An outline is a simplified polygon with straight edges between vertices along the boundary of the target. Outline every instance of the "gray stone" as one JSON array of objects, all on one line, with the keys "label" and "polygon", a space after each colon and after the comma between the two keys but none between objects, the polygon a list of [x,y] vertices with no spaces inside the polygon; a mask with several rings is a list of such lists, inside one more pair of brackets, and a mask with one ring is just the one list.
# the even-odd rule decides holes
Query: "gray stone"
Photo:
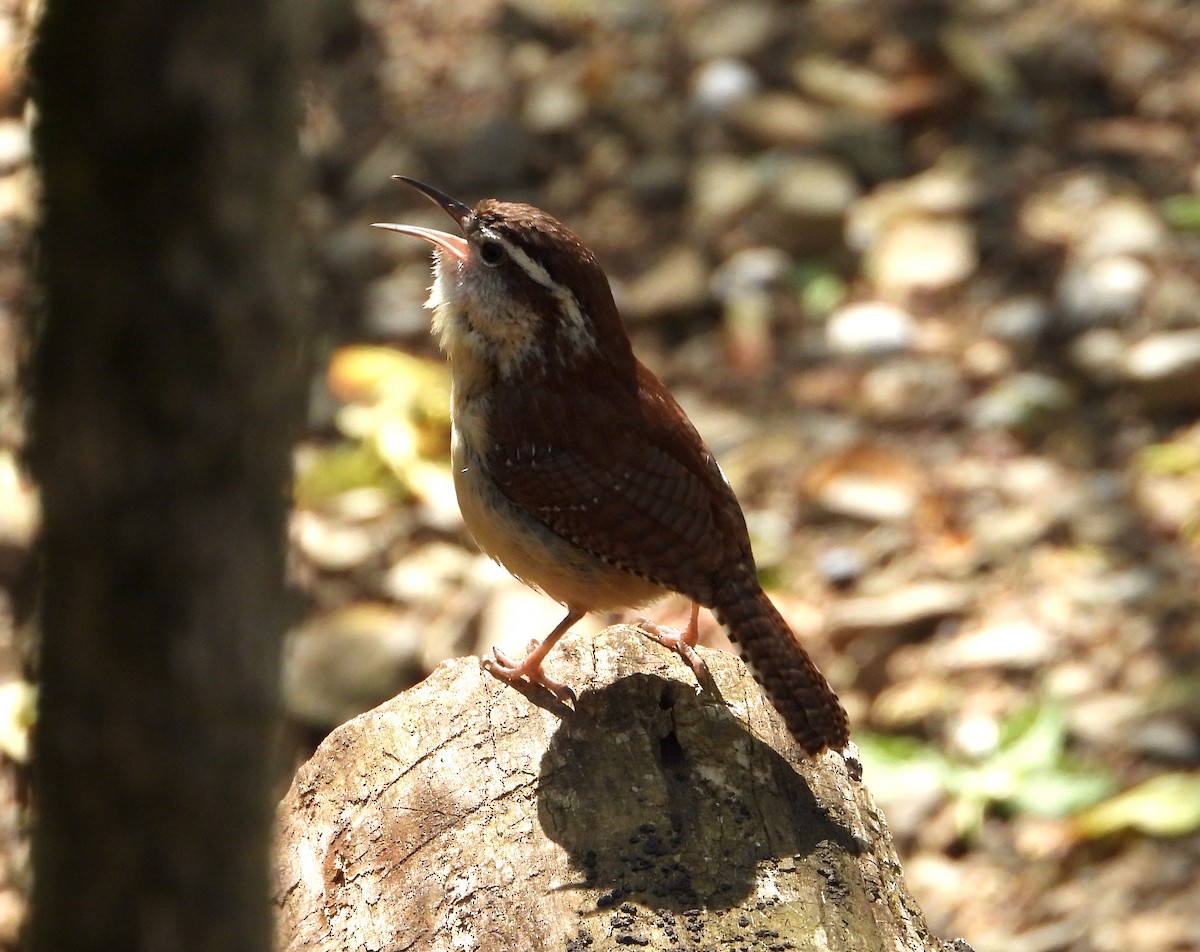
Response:
[{"label": "gray stone", "polygon": [[735,104],[747,99],[758,91],[760,84],[757,76],[751,67],[741,60],[732,58],[721,58],[705,62],[694,71],[692,78],[692,93],[695,106],[703,113],[722,113]]},{"label": "gray stone", "polygon": [[1010,298],[999,302],[988,309],[983,318],[983,328],[988,334],[1006,343],[1019,344],[1030,344],[1036,342],[1048,328],[1051,317],[1050,306],[1042,298],[1028,295]]},{"label": "gray stone", "polygon": [[1127,255],[1109,255],[1093,259],[1075,257],[1070,260],[1060,277],[1057,288],[1058,301],[1064,313],[1076,324],[1087,325],[1123,322],[1133,316],[1138,310],[1151,285],[1153,274],[1148,265],[1137,258]]},{"label": "gray stone", "polygon": [[773,185],[771,190],[775,203],[775,210],[784,216],[806,222],[812,219],[840,218],[860,194],[858,183],[848,168],[839,161],[819,155],[809,155],[790,159],[775,168]]},{"label": "gray stone", "polygon": [[848,356],[874,356],[903,351],[911,346],[915,336],[915,321],[909,313],[898,306],[880,301],[866,301],[849,304],[837,309],[830,314],[826,326],[826,343],[833,353]]},{"label": "gray stone", "polygon": [[925,582],[914,584],[886,595],[847,599],[832,605],[827,613],[826,625],[831,632],[846,632],[878,628],[888,629],[903,628],[934,621],[966,611],[971,603],[973,591],[969,586],[948,582]]},{"label": "gray stone", "polygon": [[316,617],[289,635],[285,650],[283,668],[283,695],[286,712],[294,719],[318,728],[333,727],[397,694],[424,676],[421,664],[421,632],[414,621],[383,605],[363,604],[348,607],[330,615]]},{"label": "gray stone", "polygon": [[1019,431],[1029,431],[1038,429],[1062,412],[1074,406],[1077,397],[1068,385],[1054,377],[1043,374],[1028,372],[1013,375],[1001,381],[968,405],[965,410],[966,418],[971,425],[981,429],[1003,429]]}]

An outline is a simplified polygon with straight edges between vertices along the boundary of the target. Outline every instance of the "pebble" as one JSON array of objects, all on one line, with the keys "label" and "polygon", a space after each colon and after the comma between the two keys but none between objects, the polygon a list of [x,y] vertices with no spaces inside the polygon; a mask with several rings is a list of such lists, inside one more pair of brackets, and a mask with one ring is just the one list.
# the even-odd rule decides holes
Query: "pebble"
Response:
[{"label": "pebble", "polygon": [[865,560],[858,550],[844,545],[825,548],[818,552],[815,563],[816,569],[828,583],[837,588],[848,587],[858,580],[865,570]]},{"label": "pebble", "polygon": [[858,390],[859,403],[874,419],[894,422],[927,420],[953,415],[966,399],[967,391],[954,362],[946,359],[903,355],[873,367],[862,376]]},{"label": "pebble", "polygon": [[933,167],[907,179],[888,181],[854,204],[847,222],[846,241],[853,248],[865,251],[878,241],[883,233],[896,222],[908,218],[961,220],[979,204],[981,191],[973,165],[968,156],[953,155]]},{"label": "pebble", "polygon": [[825,110],[793,94],[784,92],[764,92],[743,101],[730,113],[730,118],[740,130],[766,147],[812,147],[825,139],[829,130],[830,120]]},{"label": "pebble", "polygon": [[1074,249],[1075,254],[1085,259],[1094,259],[1112,256],[1149,255],[1163,250],[1168,234],[1165,223],[1155,209],[1139,199],[1129,196],[1116,196],[1105,201],[1087,217],[1087,229],[1080,237]]},{"label": "pebble", "polygon": [[1038,296],[1022,295],[1001,301],[989,308],[983,316],[983,328],[992,337],[1010,344],[1031,344],[1036,342],[1050,325],[1051,311],[1048,302]]},{"label": "pebble", "polygon": [[934,291],[951,287],[962,282],[974,272],[978,265],[978,255],[973,228],[964,220],[955,218],[907,217],[893,223],[881,232],[877,241],[868,249],[864,269],[869,278],[884,292]]},{"label": "pebble", "polygon": [[473,572],[478,556],[461,546],[443,542],[431,542],[421,546],[394,562],[383,575],[381,586],[386,596],[408,605],[433,608],[450,598]]},{"label": "pebble", "polygon": [[826,618],[828,631],[846,633],[871,629],[896,629],[919,625],[962,613],[968,609],[972,600],[973,589],[967,585],[950,582],[923,582],[910,585],[885,595],[848,599],[831,605]]},{"label": "pebble", "polygon": [[31,141],[28,128],[24,121],[17,119],[0,120],[0,174],[5,174],[28,162],[31,156]]},{"label": "pebble", "polygon": [[920,498],[920,487],[909,480],[892,478],[889,474],[864,471],[840,471],[823,480],[816,492],[812,492],[812,501],[831,513],[871,522],[901,522],[912,517]]},{"label": "pebble", "polygon": [[571,129],[584,118],[588,109],[588,102],[582,91],[573,83],[540,77],[537,81],[530,84],[522,113],[522,120],[528,128],[539,133],[553,133]]},{"label": "pebble", "polygon": [[365,602],[314,618],[289,634],[284,656],[283,691],[285,707],[291,718],[321,729],[334,726],[387,700],[422,677],[425,673],[421,664],[422,631],[414,616],[405,616],[386,606]]},{"label": "pebble", "polygon": [[1014,374],[1001,381],[967,405],[964,412],[970,425],[980,429],[1000,429],[1020,432],[1038,430],[1054,418],[1075,404],[1076,398],[1071,388],[1056,377],[1032,372]]},{"label": "pebble", "polygon": [[1052,661],[1056,654],[1055,639],[1043,627],[1027,622],[1019,621],[991,625],[978,630],[962,632],[940,647],[936,655],[937,662],[950,671],[991,667],[999,667],[1016,670],[1032,670]]},{"label": "pebble", "polygon": [[1152,382],[1174,377],[1195,377],[1200,371],[1200,330],[1187,330],[1154,334],[1129,347],[1125,360],[1125,371],[1128,378],[1133,381]]},{"label": "pebble", "polygon": [[649,269],[626,286],[621,301],[621,313],[630,320],[645,319],[667,313],[675,313],[703,306],[709,299],[709,265],[699,251],[691,245],[681,245],[669,251]]},{"label": "pebble", "polygon": [[737,252],[714,271],[711,282],[712,292],[718,299],[726,301],[744,294],[764,291],[773,288],[787,273],[792,264],[790,257],[780,249],[772,247],[750,247]]},{"label": "pebble", "polygon": [[759,91],[760,83],[755,71],[742,60],[733,58],[718,58],[705,63],[696,69],[692,77],[692,92],[694,104],[703,113],[723,113],[736,104],[744,101]]},{"label": "pebble", "polygon": [[699,14],[692,19],[684,37],[688,52],[698,61],[725,58],[747,58],[762,51],[763,47],[777,35],[781,28],[775,7],[752,0],[701,6]]},{"label": "pebble", "polygon": [[1130,727],[1137,722],[1145,707],[1145,701],[1134,694],[1110,691],[1093,694],[1087,697],[1076,698],[1066,710],[1068,725],[1072,733],[1083,741],[1095,744],[1105,749],[1123,745],[1126,741]]},{"label": "pebble", "polygon": [[757,164],[748,159],[728,154],[720,153],[698,158],[693,164],[689,189],[690,215],[698,231],[724,230],[729,223],[747,214],[760,199],[764,185],[764,177]]},{"label": "pebble", "polygon": [[896,305],[881,301],[864,301],[846,305],[833,311],[827,320],[825,332],[826,344],[833,353],[845,356],[875,356],[904,351],[910,348],[915,338],[916,326],[914,319],[908,312]]},{"label": "pebble", "polygon": [[1136,749],[1142,751],[1155,758],[1175,761],[1180,763],[1193,765],[1200,760],[1200,738],[1195,731],[1177,720],[1164,717],[1159,717],[1142,724],[1130,732],[1130,743]]},{"label": "pebble", "polygon": [[1059,304],[1065,314],[1074,324],[1088,326],[1123,322],[1132,317],[1138,310],[1151,285],[1153,277],[1150,267],[1138,258],[1121,254],[1089,259],[1077,257],[1068,262],[1060,277],[1056,291]]},{"label": "pebble", "polygon": [[327,571],[338,572],[348,571],[358,567],[378,552],[379,540],[370,526],[345,524],[337,520],[327,518],[311,510],[297,510],[292,517],[292,533],[295,544],[314,564]]},{"label": "pebble", "polygon": [[810,155],[790,159],[775,168],[772,192],[775,210],[787,217],[805,223],[813,219],[841,218],[860,194],[858,183],[848,168],[837,160],[818,155]]},{"label": "pebble", "polygon": [[1116,384],[1123,377],[1128,343],[1120,332],[1111,328],[1093,328],[1080,335],[1070,344],[1069,353],[1072,363],[1086,374],[1094,382],[1104,385]]}]

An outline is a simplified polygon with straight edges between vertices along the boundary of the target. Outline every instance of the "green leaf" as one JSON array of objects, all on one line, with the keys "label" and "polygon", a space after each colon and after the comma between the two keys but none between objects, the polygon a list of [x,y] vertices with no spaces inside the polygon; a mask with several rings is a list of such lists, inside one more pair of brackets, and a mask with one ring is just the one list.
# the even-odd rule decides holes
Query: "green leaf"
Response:
[{"label": "green leaf", "polygon": [[1025,776],[1008,804],[1014,811],[1021,814],[1049,818],[1067,817],[1093,805],[1112,792],[1115,781],[1108,775],[1098,771],[1068,770],[1057,770],[1044,773],[1036,773]]},{"label": "green leaf", "polygon": [[1160,205],[1160,210],[1169,225],[1179,230],[1200,231],[1200,194],[1183,193],[1165,198]]},{"label": "green leaf", "polygon": [[1181,476],[1200,471],[1200,446],[1182,442],[1166,442],[1146,446],[1137,454],[1136,465],[1139,470],[1150,475],[1173,476]]},{"label": "green leaf", "polygon": [[1081,813],[1075,818],[1074,825],[1082,835],[1093,838],[1105,836],[1126,829],[1132,829],[1154,836],[1168,837],[1186,835],[1200,830],[1200,773],[1177,772],[1158,775]]}]

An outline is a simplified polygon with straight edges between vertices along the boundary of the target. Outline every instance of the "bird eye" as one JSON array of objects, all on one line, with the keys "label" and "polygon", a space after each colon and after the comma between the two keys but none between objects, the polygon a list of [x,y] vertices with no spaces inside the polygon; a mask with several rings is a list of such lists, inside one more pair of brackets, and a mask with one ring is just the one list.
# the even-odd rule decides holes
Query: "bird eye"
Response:
[{"label": "bird eye", "polygon": [[486,240],[480,244],[478,253],[481,261],[486,265],[490,267],[494,267],[500,264],[506,254],[503,247],[499,242],[492,240]]}]

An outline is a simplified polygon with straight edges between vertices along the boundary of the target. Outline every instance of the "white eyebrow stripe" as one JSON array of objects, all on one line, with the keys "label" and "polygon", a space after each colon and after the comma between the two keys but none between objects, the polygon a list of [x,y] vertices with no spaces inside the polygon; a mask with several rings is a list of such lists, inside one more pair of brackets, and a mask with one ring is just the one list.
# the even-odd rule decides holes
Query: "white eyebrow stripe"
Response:
[{"label": "white eyebrow stripe", "polygon": [[585,319],[578,301],[570,288],[556,282],[545,268],[521,248],[489,229],[481,229],[481,233],[486,239],[495,241],[503,247],[515,263],[536,283],[551,293],[564,308],[564,325],[569,340],[576,353],[595,348],[595,340]]}]

